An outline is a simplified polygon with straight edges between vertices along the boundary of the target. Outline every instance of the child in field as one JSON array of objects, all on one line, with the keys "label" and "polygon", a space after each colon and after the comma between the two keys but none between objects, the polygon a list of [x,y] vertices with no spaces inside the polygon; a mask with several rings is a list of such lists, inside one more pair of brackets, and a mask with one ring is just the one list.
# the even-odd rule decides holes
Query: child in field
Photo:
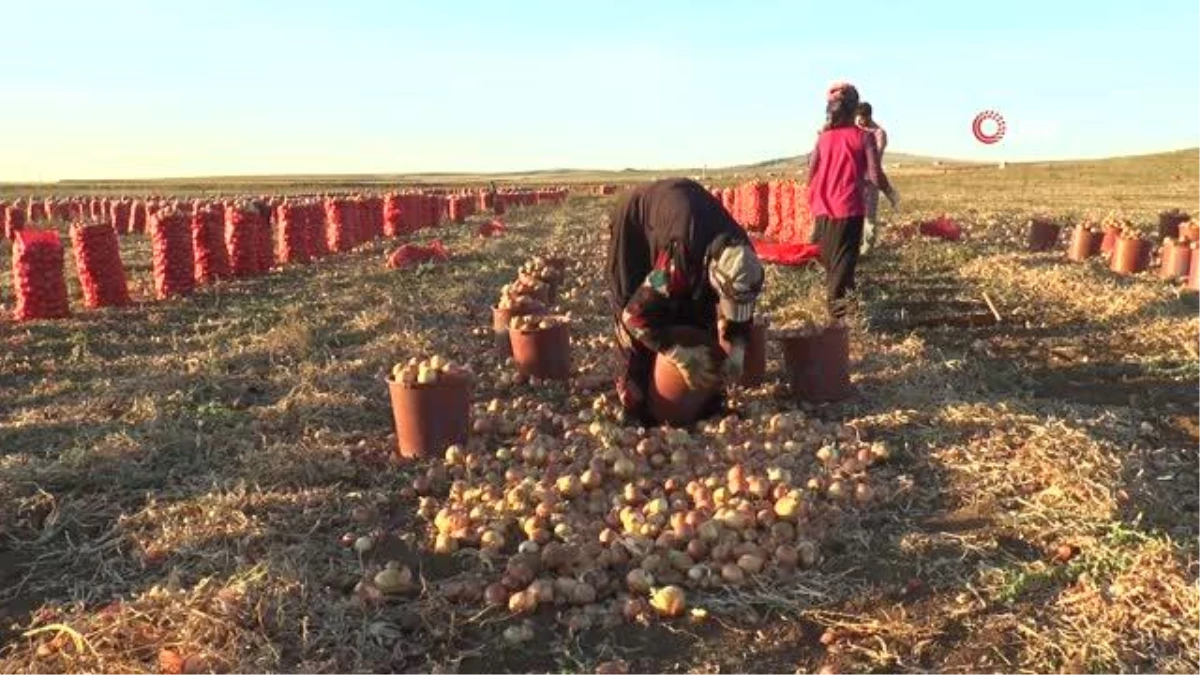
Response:
[{"label": "child in field", "polygon": [[837,319],[846,314],[844,296],[855,287],[855,272],[861,246],[866,208],[864,196],[867,181],[882,190],[894,208],[898,206],[899,196],[884,175],[874,134],[857,126],[855,120],[859,96],[857,90],[849,83],[837,83],[830,88],[827,98],[826,122],[809,161],[808,178],[809,207],[814,219],[814,240],[820,247],[820,261],[826,272],[827,299],[831,314]]}]

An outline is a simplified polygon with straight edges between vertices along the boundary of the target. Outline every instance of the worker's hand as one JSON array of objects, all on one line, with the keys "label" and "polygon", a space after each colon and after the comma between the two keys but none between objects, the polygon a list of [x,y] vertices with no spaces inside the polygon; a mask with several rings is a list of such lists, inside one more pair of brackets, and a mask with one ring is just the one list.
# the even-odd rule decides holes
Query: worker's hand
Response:
[{"label": "worker's hand", "polygon": [[885,193],[886,196],[893,210],[898,210],[900,202],[900,195],[894,186],[889,186],[889,189]]},{"label": "worker's hand", "polygon": [[688,387],[692,389],[710,389],[716,386],[719,382],[711,357],[707,348],[703,346],[688,347],[676,346],[667,351],[664,355],[680,372]]},{"label": "worker's hand", "polygon": [[746,349],[745,344],[739,341],[734,341],[731,347],[730,352],[723,365],[723,379],[726,385],[735,383],[740,380],[744,372],[745,362],[745,353]]}]

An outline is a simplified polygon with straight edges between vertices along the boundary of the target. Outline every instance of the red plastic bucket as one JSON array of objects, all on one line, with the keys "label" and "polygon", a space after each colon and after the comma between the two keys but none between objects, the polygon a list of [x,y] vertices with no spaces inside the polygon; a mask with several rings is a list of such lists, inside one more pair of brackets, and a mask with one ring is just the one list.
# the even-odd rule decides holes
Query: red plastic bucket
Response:
[{"label": "red plastic bucket", "polygon": [[813,334],[783,334],[779,338],[783,351],[785,367],[793,396],[798,400],[809,402],[829,402],[842,400],[851,396],[853,392],[850,381],[849,364],[849,333],[847,328],[841,325],[835,325]]},{"label": "red plastic bucket", "polygon": [[513,358],[520,372],[528,376],[551,380],[568,380],[571,375],[571,357],[569,324],[565,323],[557,323],[551,327],[526,330],[510,328],[508,333],[511,344]]},{"label": "red plastic bucket", "polygon": [[415,458],[439,454],[451,445],[467,443],[470,426],[470,383],[467,378],[443,375],[435,383],[406,387],[389,377],[387,380],[396,430],[399,454],[405,458]]}]

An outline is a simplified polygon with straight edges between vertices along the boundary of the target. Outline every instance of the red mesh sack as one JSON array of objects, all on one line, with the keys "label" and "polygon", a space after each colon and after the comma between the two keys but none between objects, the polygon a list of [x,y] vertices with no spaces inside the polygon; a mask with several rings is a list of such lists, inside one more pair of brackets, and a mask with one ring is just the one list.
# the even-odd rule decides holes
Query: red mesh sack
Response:
[{"label": "red mesh sack", "polygon": [[7,240],[12,240],[16,238],[17,233],[25,227],[27,219],[27,213],[22,207],[15,205],[4,208],[4,235]]},{"label": "red mesh sack", "polygon": [[28,213],[27,222],[31,224],[46,221],[47,217],[44,201],[39,200],[31,200],[28,206]]},{"label": "red mesh sack", "polygon": [[63,200],[58,200],[46,199],[46,209],[50,219],[56,221],[69,222],[71,219],[71,206],[70,202]]},{"label": "red mesh sack", "polygon": [[155,294],[158,299],[187,295],[193,292],[195,287],[195,272],[190,215],[173,208],[166,208],[157,212],[149,221],[149,231],[151,240]]},{"label": "red mesh sack", "polygon": [[82,221],[90,219],[89,208],[88,204],[86,202],[78,200],[71,201],[70,216],[72,221]]},{"label": "red mesh sack", "polygon": [[795,240],[802,242],[810,242],[814,228],[814,222],[809,207],[807,190],[804,185],[793,183],[794,226]]},{"label": "red mesh sack", "polygon": [[437,225],[440,209],[440,198],[436,195],[423,195],[418,195],[421,213],[419,221],[422,229],[433,227]]},{"label": "red mesh sack", "polygon": [[340,198],[330,198],[325,201],[326,223],[326,239],[328,250],[337,253],[346,252],[353,248],[352,234],[350,229],[348,201]]},{"label": "red mesh sack", "polygon": [[385,223],[384,199],[377,196],[373,196],[367,199],[367,210],[369,227],[369,231],[372,239],[376,239],[384,236],[386,232]]},{"label": "red mesh sack", "polygon": [[466,217],[465,210],[465,204],[462,197],[456,195],[447,198],[447,214],[448,220],[458,223],[464,222]]},{"label": "red mesh sack", "polygon": [[146,231],[147,215],[146,203],[141,200],[137,200],[131,205],[130,218],[130,224],[129,228],[131,232],[141,234]]},{"label": "red mesh sack", "polygon": [[782,191],[780,181],[772,181],[768,183],[768,208],[766,234],[768,239],[773,239],[779,242],[783,220]]},{"label": "red mesh sack", "polygon": [[14,318],[19,321],[42,319],[67,318],[70,314],[64,271],[63,250],[58,233],[51,230],[42,231],[23,229],[16,233],[12,253],[13,286],[16,299]]},{"label": "red mesh sack", "polygon": [[738,204],[741,210],[739,221],[748,231],[759,233],[764,232],[768,226],[769,213],[768,209],[769,187],[767,183],[760,181],[755,181],[743,185],[739,187]]},{"label": "red mesh sack", "polygon": [[428,246],[422,246],[414,244],[404,244],[389,255],[385,264],[388,269],[397,269],[427,262],[443,262],[449,259],[449,253],[440,240],[436,240]]},{"label": "red mesh sack", "polygon": [[266,273],[275,265],[273,234],[271,220],[271,208],[268,202],[260,201],[254,204],[255,211],[253,220],[254,224],[254,232],[257,240],[255,248],[256,256],[256,264],[258,272]]},{"label": "red mesh sack", "polygon": [[207,284],[230,275],[229,259],[225,241],[225,225],[221,212],[212,207],[200,205],[192,215],[191,226],[191,233],[193,249],[195,278],[198,283]]},{"label": "red mesh sack", "polygon": [[303,263],[309,261],[310,257],[309,230],[303,216],[304,206],[285,202],[277,209],[278,227],[278,247],[280,263],[286,264]]},{"label": "red mesh sack", "polygon": [[396,237],[403,233],[402,205],[401,196],[394,193],[388,193],[383,200],[383,235],[386,237]]},{"label": "red mesh sack", "polygon": [[121,234],[128,234],[130,231],[130,203],[123,200],[112,203],[112,215],[111,222],[116,233]]},{"label": "red mesh sack", "polygon": [[312,201],[304,204],[303,214],[305,226],[308,232],[307,239],[311,258],[319,258],[327,256],[329,252],[326,234],[325,206],[319,201]]},{"label": "red mesh sack", "polygon": [[225,208],[225,242],[228,255],[230,273],[236,277],[251,277],[259,274],[259,255],[257,249],[260,240],[257,234],[256,210],[247,204],[235,204]]},{"label": "red mesh sack", "polygon": [[130,299],[125,272],[121,261],[119,239],[116,231],[110,224],[101,222],[85,223],[72,223],[70,233],[76,266],[85,306],[92,309],[97,308],[126,305],[130,303]]},{"label": "red mesh sack", "polygon": [[936,219],[927,221],[921,222],[919,226],[919,230],[923,235],[950,241],[959,241],[962,236],[962,227],[952,219],[944,215]]}]

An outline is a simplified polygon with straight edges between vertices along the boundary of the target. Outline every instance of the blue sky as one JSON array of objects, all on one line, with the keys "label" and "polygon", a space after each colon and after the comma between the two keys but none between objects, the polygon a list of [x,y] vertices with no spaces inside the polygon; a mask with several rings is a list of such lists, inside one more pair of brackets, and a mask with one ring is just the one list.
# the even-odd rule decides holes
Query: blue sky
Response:
[{"label": "blue sky", "polygon": [[[441,0],[437,2],[226,0],[199,2],[5,2],[0,57],[0,180],[288,173],[716,166],[808,152],[822,118],[824,88],[835,78],[854,81],[890,134],[892,150],[961,158],[1007,160],[1111,156],[1200,145],[1200,57],[1196,45],[1200,16],[1196,0],[1146,2],[1017,0],[881,2],[616,0],[611,2]],[[995,146],[980,145],[970,133],[971,119],[984,108],[998,110],[1008,122],[1007,136]]]}]

